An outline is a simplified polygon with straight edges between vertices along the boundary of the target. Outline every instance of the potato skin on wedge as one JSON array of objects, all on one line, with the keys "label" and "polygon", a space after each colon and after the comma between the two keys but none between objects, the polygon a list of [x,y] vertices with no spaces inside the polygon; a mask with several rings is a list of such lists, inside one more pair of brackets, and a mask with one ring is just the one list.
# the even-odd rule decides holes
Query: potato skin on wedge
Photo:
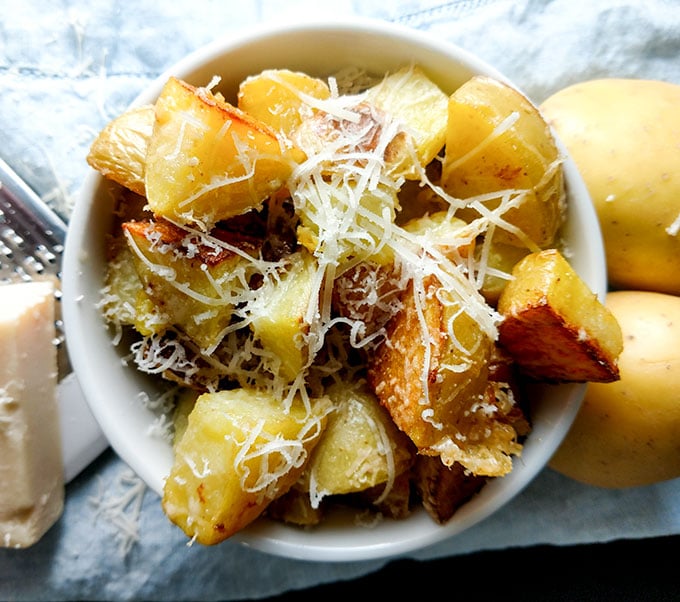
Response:
[{"label": "potato skin on wedge", "polygon": [[330,406],[325,399],[316,400],[309,410],[298,396],[287,412],[280,400],[266,393],[248,389],[238,389],[200,395],[190,413],[183,435],[176,443],[173,467],[164,485],[162,507],[169,519],[183,530],[187,536],[205,545],[217,544],[244,528],[263,512],[270,502],[288,491],[299,477],[310,454],[324,430]]},{"label": "potato skin on wedge", "polygon": [[[153,301],[152,307],[164,315],[166,324],[175,326],[188,335],[202,349],[209,348],[219,343],[222,332],[232,318],[233,306],[227,293],[237,288],[239,281],[239,271],[247,273],[252,272],[250,264],[238,254],[224,250],[218,251],[202,249],[199,239],[195,241],[190,233],[164,220],[126,221],[123,225],[135,268],[147,299]],[[260,240],[233,235],[230,242],[244,252],[254,255],[259,251]],[[210,319],[200,318],[209,314]]]},{"label": "potato skin on wedge", "polygon": [[[487,476],[502,476],[512,471],[512,456],[521,453],[518,434],[512,423],[515,400],[509,389],[492,380],[490,372],[495,356],[495,345],[472,316],[461,309],[461,301],[450,299],[446,304],[441,301],[447,295],[434,276],[424,278],[424,296],[418,295],[410,286],[403,298],[404,307],[386,326],[387,340],[381,343],[368,361],[368,381],[398,427],[408,435],[422,454],[437,456],[448,466],[458,461],[472,473]],[[424,325],[420,323],[419,314],[423,316]]]},{"label": "potato skin on wedge", "polygon": [[239,86],[238,95],[238,108],[271,127],[274,131],[283,133],[287,137],[307,118],[314,114],[313,104],[307,99],[326,100],[332,95],[326,82],[301,72],[284,69],[267,69],[258,74],[247,77]]},{"label": "potato skin on wedge", "polygon": [[615,317],[586,285],[558,250],[550,249],[528,255],[513,268],[513,279],[507,284],[500,297],[498,307],[503,319],[499,326],[499,342],[509,353],[525,375],[540,381],[553,382],[611,382],[619,379],[618,358],[623,348],[621,329]]},{"label": "potato skin on wedge", "polygon": [[144,180],[147,148],[149,139],[152,133],[155,119],[153,105],[145,105],[129,109],[118,117],[109,122],[92,143],[87,158],[88,164],[99,172],[105,177],[118,183],[130,190],[140,195],[145,195],[145,185]]},{"label": "potato skin on wedge", "polygon": [[261,206],[265,199],[283,188],[295,165],[304,159],[304,154],[282,139],[267,125],[228,103],[205,88],[197,88],[181,80],[170,77],[155,104],[155,122],[148,144],[145,169],[145,189],[150,208],[156,214],[183,224],[193,223],[207,231],[217,222]]},{"label": "potato skin on wedge", "polygon": [[[504,192],[515,194],[521,193],[521,203],[503,210],[502,219],[522,231],[522,237],[513,231],[497,228],[493,237],[500,242],[526,247],[525,237],[540,248],[554,244],[564,217],[565,195],[560,154],[548,125],[537,108],[523,94],[504,83],[489,77],[476,76],[466,82],[450,96],[445,158],[442,167],[442,187],[456,198],[467,199],[489,193],[498,193],[497,198],[483,203],[487,208],[499,207]],[[469,221],[480,216],[479,210],[471,206],[459,212],[460,216]]]}]

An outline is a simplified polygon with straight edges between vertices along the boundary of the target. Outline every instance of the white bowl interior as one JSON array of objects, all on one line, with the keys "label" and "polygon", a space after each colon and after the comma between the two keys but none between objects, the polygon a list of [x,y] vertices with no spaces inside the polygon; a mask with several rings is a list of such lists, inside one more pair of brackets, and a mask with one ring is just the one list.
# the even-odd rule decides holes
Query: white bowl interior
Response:
[{"label": "white bowl interior", "polygon": [[[124,363],[125,348],[113,346],[111,333],[106,329],[97,305],[106,265],[104,239],[110,229],[115,187],[93,172],[86,180],[70,221],[64,260],[63,285],[63,314],[72,364],[93,412],[115,451],[159,496],[173,460],[170,445],[146,433],[156,416],[140,402],[140,393],[155,397],[155,382]],[[192,54],[166,72],[136,99],[135,104],[152,103],[169,75],[175,75],[197,85],[206,85],[215,74],[222,78],[219,88],[229,100],[243,78],[267,68],[289,68],[322,77],[352,64],[380,73],[414,62],[424,67],[432,79],[449,94],[475,73],[505,79],[502,74],[466,52],[413,30],[386,23],[355,19],[333,23],[307,23],[282,27],[267,27],[222,39]],[[511,474],[489,483],[444,526],[437,526],[422,509],[402,521],[383,520],[370,527],[356,525],[351,517],[339,512],[314,530],[302,530],[262,518],[235,537],[246,545],[273,554],[306,560],[344,561],[393,556],[437,543],[479,522],[512,499],[542,469],[566,433],[580,405],[584,390],[583,384],[539,387],[531,408],[534,428]],[[605,261],[598,222],[587,192],[573,163],[568,159],[565,166],[569,198],[568,224],[565,233],[570,262],[593,291],[602,298],[606,291]]]}]

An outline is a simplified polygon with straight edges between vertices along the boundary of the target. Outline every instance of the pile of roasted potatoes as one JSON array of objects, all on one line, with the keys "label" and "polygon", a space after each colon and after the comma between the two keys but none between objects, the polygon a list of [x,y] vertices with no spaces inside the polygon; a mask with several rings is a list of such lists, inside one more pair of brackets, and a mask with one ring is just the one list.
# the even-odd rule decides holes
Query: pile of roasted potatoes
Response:
[{"label": "pile of roasted potatoes", "polygon": [[218,77],[200,88],[171,76],[153,105],[132,107],[101,130],[91,147],[87,162],[109,180],[118,201],[100,307],[116,341],[129,346],[129,358],[140,371],[158,375],[173,394],[170,436],[175,458],[162,495],[163,512],[193,540],[215,545],[263,515],[310,528],[336,503],[397,519],[421,505],[438,523],[444,523],[489,480],[509,474],[532,427],[523,383],[616,382],[622,341],[619,323],[571,267],[560,237],[567,210],[562,157],[551,131],[538,109],[516,89],[489,77],[474,77],[447,95],[416,64],[375,76],[348,69],[323,79],[284,69],[272,69],[247,77],[231,100],[220,94]]}]

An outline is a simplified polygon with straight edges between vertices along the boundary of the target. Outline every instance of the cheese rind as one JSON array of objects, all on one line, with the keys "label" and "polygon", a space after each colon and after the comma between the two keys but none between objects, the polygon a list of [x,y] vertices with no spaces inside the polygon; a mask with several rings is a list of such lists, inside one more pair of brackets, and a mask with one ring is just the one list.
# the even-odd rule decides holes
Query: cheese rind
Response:
[{"label": "cheese rind", "polygon": [[61,449],[60,422],[56,392],[57,378],[57,357],[55,319],[55,288],[51,281],[0,285],[0,484],[0,547],[23,548],[35,544],[62,514],[64,502],[64,473]]}]

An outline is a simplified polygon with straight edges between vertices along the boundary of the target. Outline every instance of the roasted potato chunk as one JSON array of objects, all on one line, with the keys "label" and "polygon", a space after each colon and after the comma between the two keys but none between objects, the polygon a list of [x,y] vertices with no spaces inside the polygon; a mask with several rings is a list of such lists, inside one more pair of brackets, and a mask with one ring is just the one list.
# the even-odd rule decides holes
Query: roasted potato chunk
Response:
[{"label": "roasted potato chunk", "polygon": [[332,300],[334,312],[338,315],[346,318],[356,323],[363,323],[363,329],[356,334],[361,337],[370,337],[382,328],[387,322],[399,309],[401,305],[400,298],[408,279],[402,277],[392,264],[385,265],[368,261],[357,263],[335,279]]},{"label": "roasted potato chunk", "polygon": [[[253,268],[247,259],[226,249],[218,250],[212,247],[202,251],[201,243],[191,233],[164,221],[130,222],[123,223],[137,273],[144,286],[144,292],[153,302],[158,312],[167,316],[166,323],[178,327],[202,349],[212,348],[219,343],[224,329],[230,322],[238,292],[248,280]],[[255,255],[259,248],[257,243],[248,238],[232,241]]]},{"label": "roasted potato chunk", "polygon": [[241,82],[238,92],[238,107],[242,110],[270,126],[274,131],[283,133],[287,138],[296,127],[304,120],[314,113],[314,100],[324,100],[330,98],[330,89],[324,81],[306,74],[285,69],[270,69],[249,77]]},{"label": "roasted potato chunk", "polygon": [[[449,207],[448,203],[432,188],[422,186],[420,181],[416,180],[406,180],[399,191],[398,197],[400,207],[395,219],[396,224],[402,226],[415,218],[419,218],[424,216],[442,211],[446,211]],[[429,165],[427,170],[430,181],[438,182],[440,178],[440,174],[441,170],[439,161],[434,161]]]},{"label": "roasted potato chunk", "polygon": [[279,374],[291,383],[310,362],[309,349],[305,336],[310,328],[306,317],[312,296],[315,292],[313,288],[313,278],[318,266],[312,255],[303,250],[288,257],[289,268],[282,273],[280,278],[267,280],[259,290],[261,298],[267,301],[253,317],[250,323],[251,330],[264,347],[276,355],[280,362]]},{"label": "roasted potato chunk", "polygon": [[326,392],[337,409],[329,417],[327,427],[312,455],[298,486],[310,491],[313,498],[320,499],[329,495],[343,494],[365,490],[384,483],[383,489],[391,487],[396,476],[407,470],[413,462],[415,449],[407,437],[396,428],[389,415],[380,405],[373,394],[363,381],[350,384],[342,382],[333,384]]},{"label": "roasted potato chunk", "polygon": [[481,244],[476,246],[475,251],[478,268],[483,275],[480,287],[480,291],[488,303],[496,307],[501,293],[511,278],[513,268],[521,259],[530,253],[529,249],[522,247],[502,243],[492,240],[486,240]]},{"label": "roasted potato chunk", "polygon": [[145,196],[145,169],[148,141],[152,133],[154,124],[154,109],[152,105],[146,105],[129,109],[118,117],[109,122],[99,134],[91,145],[87,158],[88,164],[107,178],[112,180],[140,195]]},{"label": "roasted potato chunk", "polygon": [[611,382],[619,379],[618,358],[623,348],[621,329],[615,317],[596,296],[557,250],[550,249],[528,255],[514,267],[511,281],[507,284],[500,297],[498,307],[503,319],[499,327],[499,342],[509,353],[525,375],[537,380],[551,382]]},{"label": "roasted potato chunk", "polygon": [[115,241],[110,250],[111,254],[105,279],[105,286],[102,293],[101,308],[107,320],[119,327],[124,325],[133,326],[137,332],[145,336],[165,331],[171,325],[170,317],[158,308],[145,292],[143,283],[138,274],[134,255],[125,242],[125,238],[121,237]]},{"label": "roasted potato chunk", "polygon": [[[402,139],[393,144],[390,150],[394,157],[392,161],[397,166],[394,170],[408,178],[418,178],[421,170],[433,160],[443,147],[446,140],[448,96],[417,66],[408,66],[386,76],[381,82],[366,91],[366,100],[373,105],[391,116],[402,125],[405,134],[411,138],[415,156],[409,151],[407,142]],[[419,164],[414,166],[414,160]]]},{"label": "roasted potato chunk", "polygon": [[485,210],[498,209],[503,220],[521,231],[496,226],[493,236],[500,242],[524,246],[535,245],[542,248],[553,244],[564,217],[565,196],[561,158],[549,127],[536,107],[518,91],[495,79],[478,76],[470,79],[450,96],[445,154],[442,169],[442,186],[450,195],[463,199],[497,192],[482,202],[484,209],[470,205],[456,214],[468,221],[480,217]]},{"label": "roasted potato chunk", "polygon": [[[434,520],[441,524],[445,523],[487,483],[487,477],[473,474],[457,461],[447,467],[440,458],[419,454],[412,470],[412,484],[416,494],[425,509]],[[522,392],[517,379],[516,367],[509,356],[501,349],[496,347],[489,366],[489,382],[487,388],[487,395],[500,405],[505,403],[506,407],[499,414],[499,420],[511,425],[520,440],[531,432],[531,424],[523,408]],[[500,394],[503,389],[508,393],[504,396]]]},{"label": "roasted potato chunk", "polygon": [[385,517],[397,520],[405,518],[411,513],[412,505],[411,469],[397,475],[392,486],[386,489],[384,485],[377,485],[368,489],[344,497],[343,500],[363,508],[369,507],[375,510]]},{"label": "roasted potato chunk", "polygon": [[131,326],[144,336],[162,332],[170,325],[167,316],[156,307],[146,294],[136,269],[134,258],[121,228],[123,223],[144,218],[145,199],[127,189],[122,189],[115,213],[115,231],[107,240],[107,267],[104,286],[100,302],[100,307],[107,321],[119,331],[122,326]]},{"label": "roasted potato chunk", "polygon": [[324,430],[329,406],[325,400],[314,400],[309,409],[299,396],[287,410],[279,399],[255,390],[238,389],[202,394],[195,402],[183,434],[175,446],[174,464],[164,486],[161,506],[169,519],[183,530],[188,537],[206,545],[218,544],[256,519],[272,500],[287,492],[299,477],[310,454]]},{"label": "roasted potato chunk", "polygon": [[146,194],[150,208],[155,214],[183,224],[196,224],[208,232],[216,222],[260,207],[265,199],[283,188],[295,165],[305,157],[302,153],[281,138],[265,124],[226,102],[205,88],[197,88],[176,78],[170,78],[164,87],[155,105],[155,120],[146,155],[145,178]]},{"label": "roasted potato chunk", "polygon": [[[368,359],[368,379],[381,403],[387,408],[398,427],[408,435],[422,454],[440,456],[447,466],[457,461],[473,473],[488,476],[501,476],[510,472],[512,465],[511,455],[521,452],[516,431],[506,418],[514,406],[513,398],[489,383],[489,369],[494,353],[494,342],[471,315],[461,310],[461,301],[450,295],[433,276],[424,281],[424,296],[417,295],[412,285],[405,293],[402,310],[386,324],[387,338]],[[448,336],[449,328],[453,329],[454,340]],[[419,318],[421,313],[425,324],[425,332]]]},{"label": "roasted potato chunk", "polygon": [[[337,249],[338,262],[343,266],[356,262],[358,258],[388,265],[393,262],[394,256],[391,249],[382,244],[380,233],[383,226],[376,226],[376,223],[388,224],[392,222],[398,200],[391,188],[378,186],[372,189],[359,190],[353,183],[343,184],[336,183],[337,187],[331,197],[326,197],[323,204],[319,203],[319,198],[313,188],[303,192],[304,201],[300,205],[300,225],[297,230],[298,239],[301,245],[316,255],[324,255],[328,246]],[[335,229],[337,222],[348,223],[348,231],[339,236]],[[342,173],[338,172],[332,178],[343,178]]]},{"label": "roasted potato chunk", "polygon": [[455,263],[461,262],[473,252],[475,247],[475,235],[467,227],[467,223],[457,217],[450,217],[446,211],[440,211],[409,220],[403,227],[405,231],[416,236],[422,236],[426,242],[423,246],[435,250]]}]

